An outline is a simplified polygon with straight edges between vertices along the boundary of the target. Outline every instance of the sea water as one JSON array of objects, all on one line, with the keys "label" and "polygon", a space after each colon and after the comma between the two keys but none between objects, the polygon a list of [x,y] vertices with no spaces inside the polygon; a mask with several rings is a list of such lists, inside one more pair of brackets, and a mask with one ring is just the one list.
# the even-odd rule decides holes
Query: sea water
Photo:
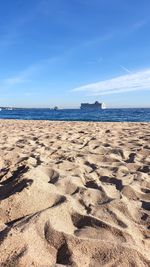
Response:
[{"label": "sea water", "polygon": [[95,121],[100,122],[98,121],[107,122],[150,122],[150,108],[131,108],[127,109],[113,109],[95,110],[91,110],[69,109],[52,110],[48,109],[21,109],[5,110],[1,110],[0,113],[0,119],[8,119],[29,120],[45,120],[66,121]]}]

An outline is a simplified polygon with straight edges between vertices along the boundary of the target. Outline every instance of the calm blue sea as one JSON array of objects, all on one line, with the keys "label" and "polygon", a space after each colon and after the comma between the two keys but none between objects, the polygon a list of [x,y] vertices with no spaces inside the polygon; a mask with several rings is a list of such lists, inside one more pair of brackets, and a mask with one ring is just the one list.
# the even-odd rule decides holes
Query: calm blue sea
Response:
[{"label": "calm blue sea", "polygon": [[96,111],[95,110],[91,111],[87,111],[76,109],[70,109],[56,110],[58,111],[47,109],[27,109],[5,110],[1,110],[0,113],[0,119],[17,119],[22,120],[20,119],[29,120],[50,120],[77,121],[93,121],[114,122],[150,122],[150,108],[145,109],[141,109],[140,108],[136,109],[108,109]]}]

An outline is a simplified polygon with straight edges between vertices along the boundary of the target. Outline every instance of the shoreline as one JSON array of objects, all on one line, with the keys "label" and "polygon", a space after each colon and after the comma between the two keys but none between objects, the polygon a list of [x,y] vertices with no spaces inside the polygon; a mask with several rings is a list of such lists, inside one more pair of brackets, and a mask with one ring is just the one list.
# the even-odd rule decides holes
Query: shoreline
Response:
[{"label": "shoreline", "polygon": [[123,124],[121,123],[126,124],[150,124],[150,121],[92,121],[76,120],[54,120],[38,119],[13,119],[15,118],[10,119],[0,118],[0,122],[6,121],[11,122],[11,121],[20,122],[38,122],[57,123],[61,122],[60,123],[64,122],[65,123],[91,123],[98,124],[96,123],[105,124]]}]

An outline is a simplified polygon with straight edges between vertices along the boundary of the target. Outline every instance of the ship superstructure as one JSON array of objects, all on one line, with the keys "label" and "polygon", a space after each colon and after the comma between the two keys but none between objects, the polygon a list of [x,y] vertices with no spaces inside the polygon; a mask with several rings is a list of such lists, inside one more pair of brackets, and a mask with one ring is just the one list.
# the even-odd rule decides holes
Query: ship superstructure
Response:
[{"label": "ship superstructure", "polygon": [[80,109],[87,110],[87,109],[89,110],[93,110],[96,109],[94,110],[105,109],[106,108],[104,103],[99,103],[97,100],[96,102],[91,104],[89,103],[81,103]]}]

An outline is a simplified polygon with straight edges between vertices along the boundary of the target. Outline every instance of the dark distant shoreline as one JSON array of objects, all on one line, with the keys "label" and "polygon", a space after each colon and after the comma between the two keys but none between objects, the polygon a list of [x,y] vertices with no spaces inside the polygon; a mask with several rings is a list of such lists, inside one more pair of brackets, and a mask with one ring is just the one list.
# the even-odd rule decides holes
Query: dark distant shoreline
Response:
[{"label": "dark distant shoreline", "polygon": [[[0,106],[0,109],[5,110],[11,109],[16,110],[31,110],[31,109],[37,110],[41,109],[39,110],[54,110],[53,108],[47,107],[42,107],[44,108],[40,107],[39,108],[37,107],[8,107]],[[118,107],[109,107],[106,109],[118,109],[116,110],[121,109],[121,110],[124,109],[150,109],[150,107],[122,107],[124,108]],[[80,110],[80,106],[79,108],[58,108],[58,110]]]}]

